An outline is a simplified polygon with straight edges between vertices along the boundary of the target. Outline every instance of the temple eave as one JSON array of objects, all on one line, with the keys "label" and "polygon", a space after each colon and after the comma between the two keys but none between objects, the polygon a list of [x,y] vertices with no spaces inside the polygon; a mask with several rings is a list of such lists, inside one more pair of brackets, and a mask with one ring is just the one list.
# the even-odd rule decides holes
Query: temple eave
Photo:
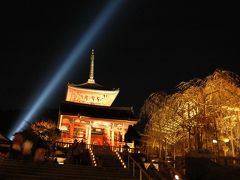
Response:
[{"label": "temple eave", "polygon": [[60,106],[60,110],[61,114],[67,115],[78,116],[78,115],[96,118],[116,119],[118,119],[134,121],[137,119],[134,115],[133,110],[132,112],[132,107],[111,107],[103,106],[91,105],[83,104],[68,102],[64,101]]}]

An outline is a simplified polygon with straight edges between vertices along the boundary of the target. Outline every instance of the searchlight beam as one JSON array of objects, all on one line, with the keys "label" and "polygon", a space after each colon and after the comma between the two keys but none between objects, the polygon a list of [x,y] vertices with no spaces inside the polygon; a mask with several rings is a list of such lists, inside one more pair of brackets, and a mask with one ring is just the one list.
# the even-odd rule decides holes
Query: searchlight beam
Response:
[{"label": "searchlight beam", "polygon": [[53,93],[57,86],[70,70],[77,61],[83,54],[94,39],[96,36],[111,17],[112,15],[116,10],[119,6],[121,1],[123,0],[111,0],[101,12],[100,14],[94,22],[89,28],[86,32],[85,34],[79,41],[75,47],[71,52],[62,65],[58,69],[55,74],[50,80],[48,86],[44,88],[44,90],[34,100],[31,105],[31,109],[26,113],[22,115],[20,119],[16,122],[15,126],[9,131],[8,138],[12,139],[15,132],[18,132],[22,130],[27,124],[33,120],[32,117],[38,113],[40,109],[46,101],[48,99],[49,99],[51,93]]}]

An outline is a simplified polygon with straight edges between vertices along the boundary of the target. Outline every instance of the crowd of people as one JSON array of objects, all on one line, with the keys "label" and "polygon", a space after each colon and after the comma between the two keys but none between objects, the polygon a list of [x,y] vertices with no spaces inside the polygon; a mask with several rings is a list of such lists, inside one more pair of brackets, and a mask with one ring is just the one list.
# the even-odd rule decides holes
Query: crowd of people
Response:
[{"label": "crowd of people", "polygon": [[38,139],[34,141],[30,139],[25,139],[21,133],[16,133],[12,142],[11,147],[9,153],[9,158],[13,159],[32,160],[35,162],[41,162],[46,161],[46,157],[49,153],[50,149],[48,146],[49,143],[47,143],[40,139]]},{"label": "crowd of people", "polygon": [[55,141],[47,142],[42,141],[44,140],[39,139],[35,141],[29,139],[25,139],[21,133],[16,133],[10,147],[10,149],[8,153],[3,155],[1,153],[1,157],[13,159],[24,160],[30,160],[36,162],[44,162],[48,161],[57,162],[57,158],[56,151],[60,149],[61,150],[66,159],[66,163],[80,164],[84,164],[84,158],[86,155],[86,145],[84,141],[82,139],[79,143],[77,139],[74,140],[73,144],[72,144],[67,148],[56,147],[56,143]]}]

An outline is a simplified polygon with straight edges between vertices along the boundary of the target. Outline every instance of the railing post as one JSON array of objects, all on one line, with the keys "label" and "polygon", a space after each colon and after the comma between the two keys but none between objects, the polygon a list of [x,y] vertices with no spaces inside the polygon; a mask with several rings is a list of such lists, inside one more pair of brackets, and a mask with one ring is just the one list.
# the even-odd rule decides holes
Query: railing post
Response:
[{"label": "railing post", "polygon": [[133,176],[135,176],[135,162],[133,162]]},{"label": "railing post", "polygon": [[128,168],[130,168],[130,162],[131,160],[133,164],[132,166],[133,170],[132,168],[133,177],[135,177],[136,169],[136,165],[138,170],[139,168],[139,179],[141,180],[144,178],[142,177],[144,173],[144,175],[148,180],[152,180],[151,176],[143,169],[142,169],[141,165],[136,162],[131,156],[132,155],[128,154]]},{"label": "railing post", "polygon": [[140,169],[140,180],[142,180],[142,169]]}]

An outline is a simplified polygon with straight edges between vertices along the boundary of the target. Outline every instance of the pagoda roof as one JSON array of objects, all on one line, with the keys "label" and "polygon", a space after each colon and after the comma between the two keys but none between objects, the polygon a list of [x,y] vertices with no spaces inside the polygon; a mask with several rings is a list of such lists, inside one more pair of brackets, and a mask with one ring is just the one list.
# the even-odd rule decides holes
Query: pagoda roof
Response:
[{"label": "pagoda roof", "polygon": [[92,105],[76,103],[65,101],[61,103],[59,109],[61,114],[64,115],[78,115],[92,117],[99,118],[116,119],[123,120],[136,121],[137,119],[134,115],[133,108],[131,107],[113,107]]},{"label": "pagoda roof", "polygon": [[87,82],[86,83],[78,84],[69,83],[70,86],[78,88],[90,89],[99,90],[108,90],[106,91],[117,90],[113,88],[114,89],[106,88],[103,86],[99,84],[94,82],[95,83],[91,83]]}]

